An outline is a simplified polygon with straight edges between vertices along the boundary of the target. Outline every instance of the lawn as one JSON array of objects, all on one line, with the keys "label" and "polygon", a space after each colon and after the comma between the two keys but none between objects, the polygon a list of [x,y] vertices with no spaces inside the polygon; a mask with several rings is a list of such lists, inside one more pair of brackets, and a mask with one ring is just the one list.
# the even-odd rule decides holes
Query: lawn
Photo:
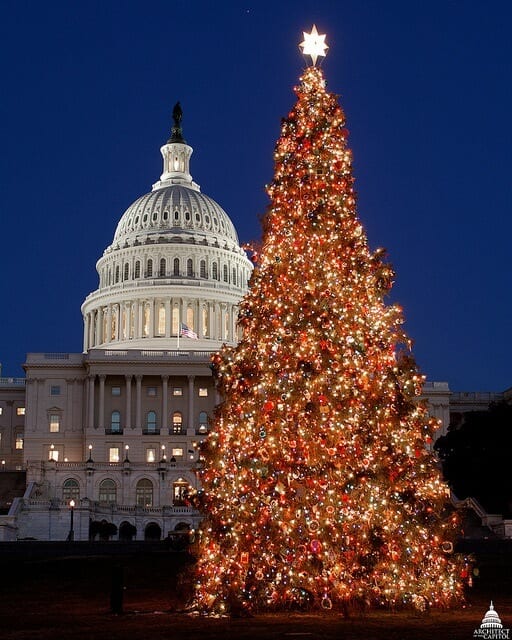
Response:
[{"label": "lawn", "polygon": [[[102,547],[100,555],[77,555],[72,552],[79,547],[59,546],[59,554],[45,553],[16,554],[3,552],[0,544],[0,639],[5,640],[94,640],[155,640],[175,638],[208,640],[227,637],[243,640],[268,638],[285,640],[344,639],[428,640],[437,639],[459,640],[472,638],[473,630],[478,627],[492,599],[505,627],[512,628],[512,557],[506,546],[476,556],[480,574],[468,594],[466,606],[454,610],[432,611],[428,613],[374,611],[346,619],[335,613],[302,614],[294,613],[263,615],[242,619],[217,619],[197,617],[180,612],[186,598],[177,584],[178,570],[189,567],[191,560],[187,554],[170,553],[164,549],[139,547],[135,552],[110,554]],[[123,615],[111,613],[111,595],[113,576],[118,576],[121,570],[123,577]]]}]

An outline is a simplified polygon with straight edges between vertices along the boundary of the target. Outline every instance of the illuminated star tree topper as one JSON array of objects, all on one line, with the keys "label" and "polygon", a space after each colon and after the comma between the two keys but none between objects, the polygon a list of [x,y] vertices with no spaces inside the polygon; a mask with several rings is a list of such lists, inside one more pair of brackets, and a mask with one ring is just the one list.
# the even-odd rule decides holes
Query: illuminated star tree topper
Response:
[{"label": "illuminated star tree topper", "polygon": [[298,45],[302,49],[303,55],[309,55],[312,61],[312,65],[315,67],[318,57],[325,57],[327,52],[328,46],[325,42],[326,35],[318,33],[316,25],[313,25],[310,33],[303,32],[304,41]]}]

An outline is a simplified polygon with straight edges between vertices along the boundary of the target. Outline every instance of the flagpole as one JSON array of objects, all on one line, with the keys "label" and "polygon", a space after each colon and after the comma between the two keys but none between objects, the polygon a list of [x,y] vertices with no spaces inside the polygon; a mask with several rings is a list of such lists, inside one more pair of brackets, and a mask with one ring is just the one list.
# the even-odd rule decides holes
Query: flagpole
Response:
[{"label": "flagpole", "polygon": [[181,326],[181,322],[178,323],[177,341],[177,350],[181,349],[180,348],[180,340]]}]

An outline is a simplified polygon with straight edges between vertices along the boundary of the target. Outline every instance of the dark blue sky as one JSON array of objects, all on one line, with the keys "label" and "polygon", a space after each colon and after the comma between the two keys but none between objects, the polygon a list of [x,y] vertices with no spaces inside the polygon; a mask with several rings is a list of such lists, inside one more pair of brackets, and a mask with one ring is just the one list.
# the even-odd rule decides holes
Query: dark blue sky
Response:
[{"label": "dark blue sky", "polygon": [[398,275],[391,297],[402,304],[418,362],[430,380],[448,381],[453,390],[502,390],[512,384],[512,301],[510,292],[512,135],[511,130],[512,4],[508,1],[401,0],[263,1],[248,2],[146,1],[35,2],[8,0],[0,3],[1,126],[0,183],[1,270],[0,358],[4,375],[22,375],[20,366],[29,351],[81,351],[82,342],[81,302],[97,285],[95,263],[112,239],[117,222],[129,204],[150,189],[161,173],[160,147],[169,137],[172,107],[179,98],[184,110],[184,135],[194,149],[191,172],[203,191],[218,201],[232,218],[243,242],[260,238],[259,218],[268,203],[263,186],[272,179],[272,154],[281,121],[296,99],[292,91],[304,64],[297,45],[314,21],[331,46],[323,67],[331,90],[339,94],[346,113],[354,157],[360,214],[372,247],[385,246]]}]

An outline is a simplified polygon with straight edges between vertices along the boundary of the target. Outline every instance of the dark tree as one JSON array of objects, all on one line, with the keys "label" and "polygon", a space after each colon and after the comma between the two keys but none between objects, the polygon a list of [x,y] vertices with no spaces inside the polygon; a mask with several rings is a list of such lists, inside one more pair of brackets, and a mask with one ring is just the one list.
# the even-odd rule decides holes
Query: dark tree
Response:
[{"label": "dark tree", "polygon": [[501,514],[508,516],[512,516],[512,476],[510,472],[510,464],[512,456],[512,450],[509,444],[512,427],[512,405],[502,402],[491,405],[488,411],[477,411],[464,414],[464,420],[460,426],[450,427],[447,434],[438,439],[435,446],[442,463],[444,476],[456,496],[460,499],[475,497],[487,511]]}]

